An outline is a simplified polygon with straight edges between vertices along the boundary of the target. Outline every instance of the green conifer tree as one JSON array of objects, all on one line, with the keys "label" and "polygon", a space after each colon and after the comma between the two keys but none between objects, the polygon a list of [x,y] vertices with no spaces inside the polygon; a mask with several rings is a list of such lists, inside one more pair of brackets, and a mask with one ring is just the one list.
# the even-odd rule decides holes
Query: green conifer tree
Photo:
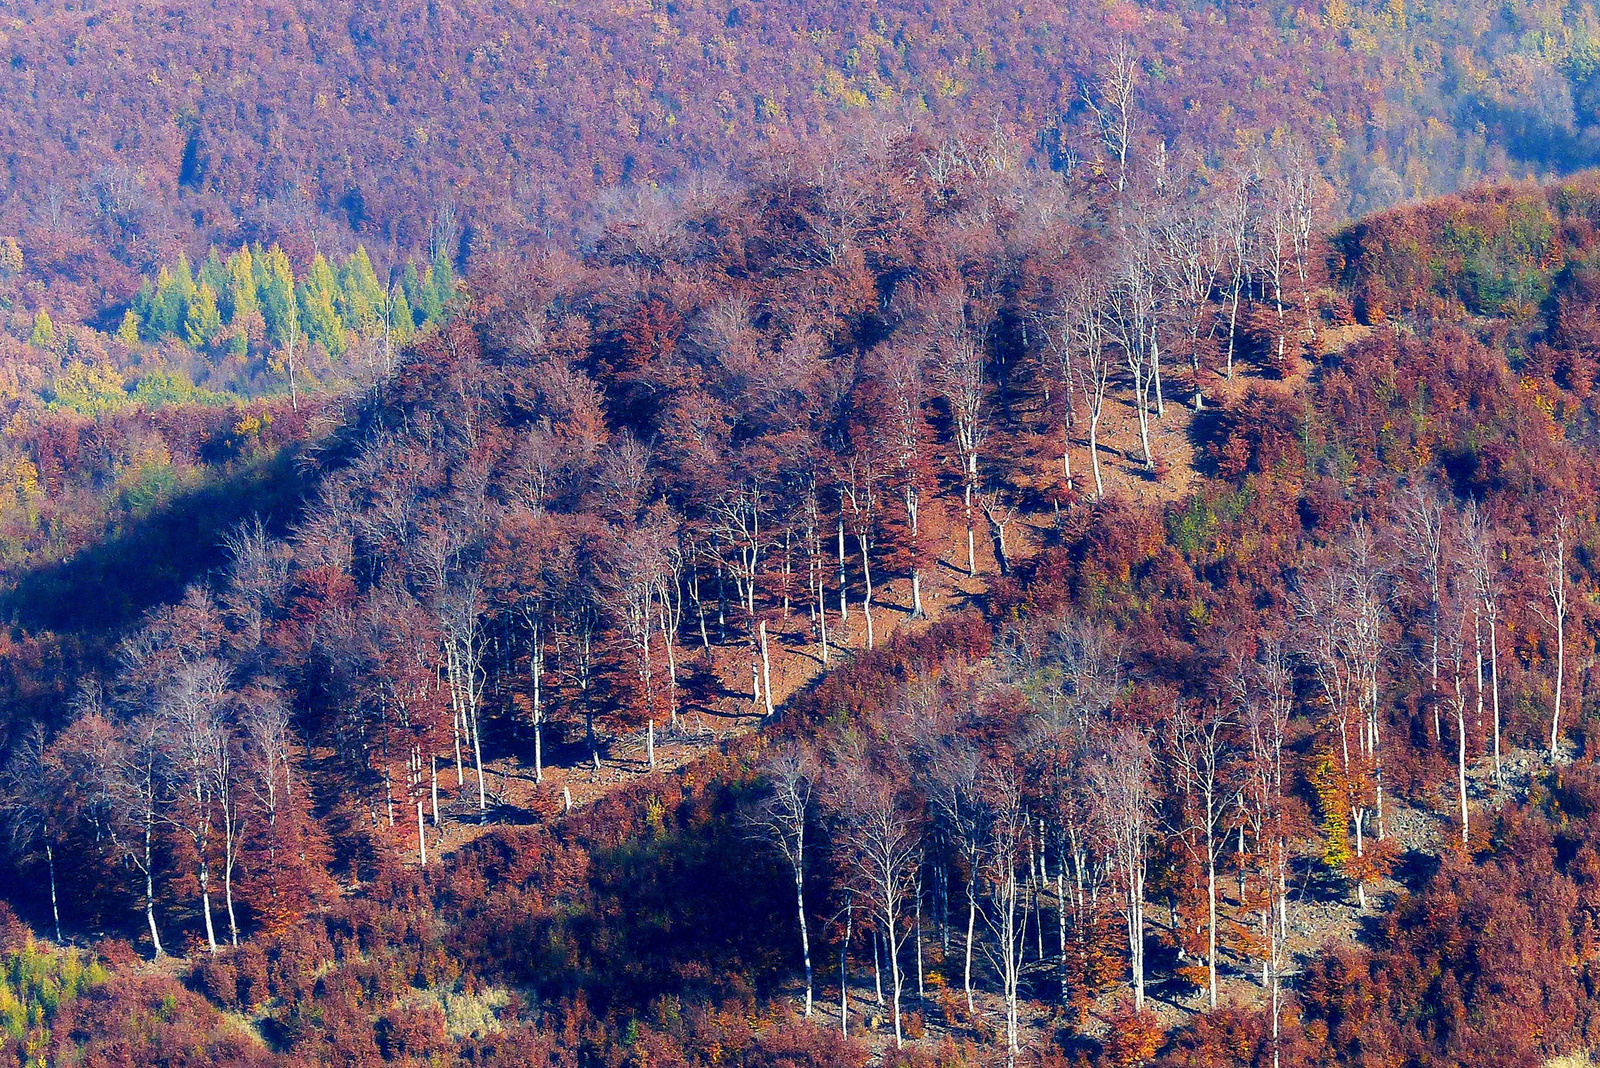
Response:
[{"label": "green conifer tree", "polygon": [[226,291],[228,278],[227,270],[215,246],[211,246],[208,250],[207,258],[197,272],[197,284],[209,285],[214,294],[220,295]]},{"label": "green conifer tree", "polygon": [[264,250],[258,241],[247,248],[251,255],[252,269],[258,292],[265,286],[267,281],[266,266],[269,250]]},{"label": "green conifer tree", "polygon": [[55,341],[55,331],[53,323],[47,312],[41,308],[35,315],[29,341],[33,346],[46,349],[52,347]]},{"label": "green conifer tree", "polygon": [[156,288],[153,282],[147,277],[132,300],[130,309],[135,315],[138,321],[141,339],[147,341],[155,340],[155,325],[153,321],[157,313],[156,296]]},{"label": "green conifer tree", "polygon": [[241,248],[230,256],[225,266],[226,276],[225,285],[217,290],[221,309],[226,322],[231,325],[242,320],[249,320],[260,308],[252,256],[248,248]]},{"label": "green conifer tree", "polygon": [[209,284],[201,283],[197,286],[195,297],[190,301],[184,327],[184,339],[194,348],[201,348],[209,344],[221,330],[222,323],[214,290]]},{"label": "green conifer tree", "polygon": [[260,273],[259,298],[269,344],[276,348],[283,348],[299,337],[300,331],[299,317],[295,298],[293,273],[286,254],[275,245],[253,261]]},{"label": "green conifer tree", "polygon": [[341,320],[347,330],[371,335],[379,332],[379,322],[384,306],[384,291],[377,278],[364,246],[358,246],[356,252],[346,261],[339,274],[338,305]]},{"label": "green conifer tree", "polygon": [[417,325],[403,287],[395,290],[392,297],[389,314],[390,339],[397,343],[404,343],[416,333]]},{"label": "green conifer tree", "polygon": [[156,307],[150,321],[153,332],[158,336],[179,336],[187,319],[189,303],[195,297],[196,285],[187,257],[180,254],[177,264],[169,268],[163,268],[158,274],[156,285]]},{"label": "green conifer tree", "polygon": [[337,356],[345,350],[346,338],[344,326],[334,307],[337,288],[337,281],[327,260],[319,253],[314,259],[304,279],[296,288],[296,293],[302,327],[309,341],[320,343],[330,355]]},{"label": "green conifer tree", "polygon": [[402,273],[401,286],[402,292],[413,312],[415,324],[420,327],[426,320],[426,302],[423,298],[424,284],[414,262],[408,260]]},{"label": "green conifer tree", "polygon": [[131,347],[137,344],[140,339],[141,323],[138,315],[132,307],[126,310],[120,326],[117,332],[117,337],[126,345]]},{"label": "green conifer tree", "polygon": [[424,269],[419,282],[418,290],[413,306],[425,323],[436,323],[443,317],[443,306],[438,297],[439,291],[434,282],[434,273],[431,266]]},{"label": "green conifer tree", "polygon": [[177,289],[170,268],[163,266],[158,271],[154,284],[148,314],[142,317],[147,325],[151,341],[174,333],[182,320],[182,314],[186,312],[186,308],[181,308],[181,299],[176,294]]},{"label": "green conifer tree", "polygon": [[457,293],[457,278],[452,264],[448,256],[441,251],[434,259],[430,272],[432,284],[435,290],[434,303],[439,310],[437,315],[429,316],[434,320],[440,319]]}]

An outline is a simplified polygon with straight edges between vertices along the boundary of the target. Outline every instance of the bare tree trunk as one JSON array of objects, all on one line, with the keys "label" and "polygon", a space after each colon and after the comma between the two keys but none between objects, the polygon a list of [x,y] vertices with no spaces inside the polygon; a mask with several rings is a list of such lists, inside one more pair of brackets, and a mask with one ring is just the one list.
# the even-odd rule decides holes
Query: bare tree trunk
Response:
[{"label": "bare tree trunk", "polygon": [[1060,958],[1058,964],[1060,983],[1060,995],[1063,1005],[1067,1002],[1069,995],[1069,979],[1067,969],[1067,923],[1066,919],[1067,905],[1065,882],[1065,858],[1061,856],[1056,879],[1057,885],[1056,889],[1058,901],[1057,913],[1058,927],[1058,943],[1060,950]]},{"label": "bare tree trunk", "polygon": [[1557,666],[1556,681],[1553,705],[1549,758],[1552,764],[1556,761],[1559,741],[1559,725],[1563,699],[1565,648],[1564,635],[1564,610],[1558,620],[1557,631]]},{"label": "bare tree trunk", "polygon": [[1151,356],[1155,405],[1155,414],[1159,417],[1164,417],[1164,402],[1161,369],[1159,342],[1156,327],[1152,324],[1150,332]]},{"label": "bare tree trunk", "polygon": [[153,876],[154,866],[152,815],[147,813],[144,820],[143,833],[143,861],[142,868],[145,884],[145,915],[152,942],[154,957],[158,959],[165,956],[158,931],[154,907],[154,881]]},{"label": "bare tree trunk", "polygon": [[892,988],[892,1010],[897,1048],[903,1046],[903,1034],[901,1009],[903,978],[892,927],[888,927],[886,950],[889,958]]},{"label": "bare tree trunk", "polygon": [[881,966],[881,933],[874,927],[873,936],[873,964],[875,991],[877,1003],[881,1007],[885,1005],[883,990]]},{"label": "bare tree trunk", "polygon": [[224,865],[224,881],[225,901],[229,924],[230,942],[236,948],[239,943],[238,925],[234,902],[232,873],[235,866],[236,848],[232,840],[232,833],[230,829],[230,840],[227,844]]},{"label": "bare tree trunk", "polygon": [[969,907],[965,941],[964,978],[964,987],[969,1015],[975,1012],[972,981],[972,967],[977,900],[976,885],[969,879],[968,890]]},{"label": "bare tree trunk", "polygon": [[1153,455],[1150,443],[1149,428],[1150,414],[1148,408],[1149,380],[1145,364],[1142,358],[1130,353],[1129,368],[1133,377],[1136,412],[1144,467],[1147,472],[1154,469]]},{"label": "bare tree trunk", "polygon": [[915,903],[913,920],[914,946],[917,980],[917,992],[919,1001],[926,1001],[925,988],[924,965],[922,947],[922,868],[920,862],[915,887]]},{"label": "bare tree trunk", "polygon": [[473,751],[477,782],[478,804],[481,811],[486,810],[486,801],[480,733],[477,713],[475,709],[471,712],[470,721],[471,740]]},{"label": "bare tree trunk", "polygon": [[1476,604],[1473,609],[1473,625],[1475,685],[1474,692],[1476,707],[1476,725],[1481,731],[1483,724],[1484,702],[1483,684],[1484,680],[1484,660],[1482,646],[1481,610]]},{"label": "bare tree trunk", "polygon": [[1208,946],[1207,952],[1208,972],[1208,1007],[1214,1010],[1217,1006],[1217,989],[1218,985],[1217,964],[1217,887],[1216,854],[1213,844],[1213,830],[1208,821],[1208,826],[1206,830],[1207,866]]},{"label": "bare tree trunk", "polygon": [[145,873],[145,915],[153,946],[154,956],[159,959],[164,955],[156,922],[154,908],[154,894],[153,873],[147,869]]},{"label": "bare tree trunk", "polygon": [[48,840],[45,844],[49,882],[49,888],[56,943],[60,944],[63,942],[57,892],[57,883],[53,847]]},{"label": "bare tree trunk", "polygon": [[1469,832],[1469,821],[1467,783],[1467,751],[1464,696],[1460,692],[1460,684],[1458,679],[1456,702],[1456,716],[1458,731],[1458,789],[1461,825],[1461,840],[1463,845],[1468,844]]},{"label": "bare tree trunk", "polygon": [[759,624],[760,647],[762,668],[762,688],[766,715],[770,720],[774,710],[771,687],[769,646],[766,623],[763,619]]},{"label": "bare tree trunk", "polygon": [[532,679],[533,696],[532,707],[533,746],[535,781],[538,785],[543,783],[542,739],[543,713],[543,692],[542,679],[544,667],[544,646],[538,622],[534,623],[534,635],[530,668]]},{"label": "bare tree trunk", "polygon": [[840,1010],[841,1032],[843,1036],[848,1037],[848,982],[847,963],[850,940],[853,929],[853,904],[847,903],[846,915],[847,919],[845,932],[840,946]]},{"label": "bare tree trunk", "polygon": [[966,530],[967,554],[967,572],[969,577],[976,576],[974,519],[973,512],[973,499],[975,476],[975,456],[968,456],[964,492],[964,510]]},{"label": "bare tree trunk", "polygon": [[1498,680],[1498,668],[1496,622],[1496,614],[1491,612],[1489,618],[1490,658],[1490,673],[1493,729],[1493,754],[1495,775],[1497,782],[1503,782],[1503,774],[1501,764],[1501,723]]},{"label": "bare tree trunk", "polygon": [[427,864],[427,857],[423,803],[419,800],[416,806],[419,852],[419,862],[424,868]]},{"label": "bare tree trunk", "polygon": [[795,878],[795,884],[797,899],[797,913],[800,929],[806,981],[805,1017],[810,1018],[813,1010],[813,979],[808,927],[805,910],[804,897],[803,872],[797,867]]},{"label": "bare tree trunk", "polygon": [[863,611],[866,627],[866,644],[868,649],[874,648],[875,644],[874,624],[871,609],[873,591],[870,567],[869,538],[866,532],[856,534],[862,559],[864,584]]},{"label": "bare tree trunk", "polygon": [[1237,331],[1237,321],[1240,302],[1242,279],[1242,272],[1236,272],[1232,292],[1232,297],[1228,331],[1228,341],[1226,361],[1226,379],[1231,382],[1234,377],[1234,359]]},{"label": "bare tree trunk", "polygon": [[1098,432],[1100,420],[1100,414],[1098,410],[1092,413],[1089,423],[1089,450],[1091,458],[1091,464],[1095,485],[1096,498],[1104,497],[1104,487],[1098,447]]},{"label": "bare tree trunk", "polygon": [[455,759],[458,784],[458,788],[464,786],[464,766],[461,745],[461,715],[459,707],[453,708],[452,733],[455,752]]},{"label": "bare tree trunk", "polygon": [[819,575],[817,581],[816,589],[818,618],[820,629],[821,660],[824,667],[829,663],[829,646],[827,624],[827,609],[824,601],[825,593],[821,576]]},{"label": "bare tree trunk", "polygon": [[213,921],[209,885],[209,865],[201,863],[199,878],[201,889],[202,907],[203,917],[209,951],[214,955],[219,948],[216,939]]},{"label": "bare tree trunk", "polygon": [[839,616],[841,625],[848,621],[848,608],[845,548],[845,526],[842,512],[838,522],[838,553],[839,575]]},{"label": "bare tree trunk", "polygon": [[[920,504],[915,486],[908,484],[905,493],[905,498],[913,551],[915,553],[919,544],[919,518]],[[912,591],[912,608],[910,619],[922,619],[925,613],[922,602],[920,569],[914,556],[910,575]]]}]

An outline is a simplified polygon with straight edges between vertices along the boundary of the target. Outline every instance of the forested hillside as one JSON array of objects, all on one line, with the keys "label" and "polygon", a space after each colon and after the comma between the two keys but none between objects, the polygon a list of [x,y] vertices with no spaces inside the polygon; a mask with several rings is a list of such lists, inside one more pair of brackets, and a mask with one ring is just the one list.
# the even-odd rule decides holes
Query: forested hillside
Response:
[{"label": "forested hillside", "polygon": [[[1326,230],[1317,168],[1287,140],[1243,172],[1217,172],[1197,153],[1116,153],[1066,174],[1029,166],[1027,141],[931,137],[913,128],[828,152],[771,151],[739,181],[705,182],[613,215],[585,246],[490,250],[455,303],[349,392],[210,405],[15,406],[7,442],[4,720],[7,863],[2,1055],[21,1064],[676,1064],[1535,1065],[1596,1044],[1594,686],[1598,187],[1592,178],[1451,197]],[[1096,107],[1115,107],[1115,70],[1089,85]]]},{"label": "forested hillside", "polygon": [[279,241],[301,267],[316,251],[347,253],[363,239],[384,272],[447,247],[451,256],[595,236],[613,207],[749,163],[756,150],[914,123],[980,135],[999,128],[1032,165],[1059,170],[1104,153],[1082,135],[1093,111],[1087,98],[1122,47],[1133,50],[1143,77],[1141,140],[1204,153],[1214,167],[1288,134],[1304,141],[1337,191],[1337,211],[1355,214],[1492,178],[1557,172],[1595,161],[1597,21],[1590,3],[1370,2],[1203,4],[1177,0],[1097,5],[1092,16],[1054,4],[582,3],[559,8],[498,2],[416,3],[131,3],[110,7],[24,0],[8,5],[0,23],[0,233],[20,240],[25,280],[11,300],[77,322],[119,315],[139,277],[186,254]]}]

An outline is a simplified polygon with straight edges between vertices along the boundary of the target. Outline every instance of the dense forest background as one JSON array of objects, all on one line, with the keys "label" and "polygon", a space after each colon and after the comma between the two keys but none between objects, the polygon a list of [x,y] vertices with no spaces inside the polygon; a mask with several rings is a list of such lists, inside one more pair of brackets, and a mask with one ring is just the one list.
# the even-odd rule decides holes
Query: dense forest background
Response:
[{"label": "dense forest background", "polygon": [[1600,626],[1600,185],[1592,174],[1535,183],[1593,160],[1598,29],[1589,6],[1329,4],[1319,10],[1179,3],[1067,9],[818,5],[474,7],[12,5],[0,18],[0,189],[0,1063],[10,1065],[630,1065],[1545,1065],[1581,1062],[1600,1042],[1600,778],[1594,767]]},{"label": "dense forest background", "polygon": [[[1289,132],[1307,140],[1336,189],[1335,213],[1353,215],[1496,178],[1552,174],[1594,161],[1600,25],[1589,3],[1548,3],[1102,4],[1093,17],[1054,5],[585,4],[559,9],[497,3],[403,4],[376,12],[353,3],[135,4],[112,10],[34,0],[9,6],[0,34],[0,134],[7,146],[0,230],[21,240],[32,279],[49,285],[51,310],[92,321],[183,251],[198,263],[208,247],[279,241],[297,261],[366,241],[383,270],[449,245],[451,256],[594,237],[611,205],[705,174],[746,167],[762,145],[814,144],[866,127],[921,121],[981,134],[998,127],[1034,165],[1058,169],[1095,154],[1080,142],[1085,95],[1121,43],[1134,41],[1144,73],[1145,133],[1221,166],[1232,154]],[[439,207],[450,200],[456,212],[440,226]],[[45,294],[23,288],[30,309]]]}]

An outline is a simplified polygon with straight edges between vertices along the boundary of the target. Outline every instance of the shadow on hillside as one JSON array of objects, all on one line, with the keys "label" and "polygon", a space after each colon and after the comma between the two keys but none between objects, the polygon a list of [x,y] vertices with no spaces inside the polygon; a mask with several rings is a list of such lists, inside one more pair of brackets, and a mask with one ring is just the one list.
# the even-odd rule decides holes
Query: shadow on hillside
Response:
[{"label": "shadow on hillside", "polygon": [[183,493],[145,515],[129,520],[107,538],[68,559],[19,575],[11,589],[0,596],[0,620],[31,630],[44,629],[91,638],[114,635],[155,605],[178,601],[187,585],[226,562],[221,542],[227,529],[257,514],[271,531],[278,533],[297,515],[307,485],[295,466],[296,450],[284,448],[271,458],[257,462],[222,479]]},{"label": "shadow on hillside", "polygon": [[1214,402],[1203,410],[1194,414],[1189,427],[1189,437],[1193,452],[1193,465],[1197,473],[1208,479],[1220,478],[1217,456],[1228,435],[1230,428],[1226,412]]},{"label": "shadow on hillside", "polygon": [[1439,856],[1412,848],[1406,850],[1398,859],[1392,872],[1392,877],[1413,895],[1420,893],[1441,865]]}]

